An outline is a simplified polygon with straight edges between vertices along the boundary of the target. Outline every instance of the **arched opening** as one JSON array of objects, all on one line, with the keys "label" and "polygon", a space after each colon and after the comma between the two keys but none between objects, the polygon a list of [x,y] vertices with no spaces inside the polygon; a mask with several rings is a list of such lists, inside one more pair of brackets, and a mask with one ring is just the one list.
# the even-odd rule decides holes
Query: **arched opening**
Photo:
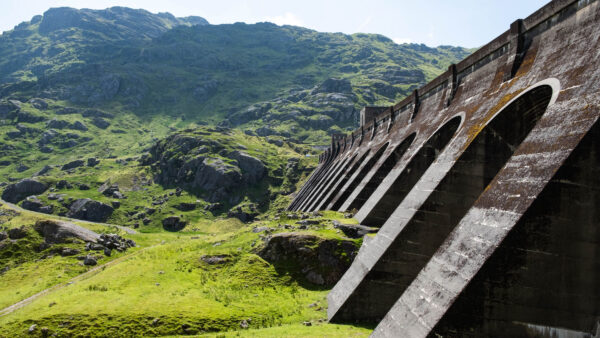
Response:
[{"label": "arched opening", "polygon": [[367,157],[370,152],[369,148],[361,157],[359,160],[354,163],[348,172],[344,175],[339,183],[335,187],[326,199],[323,205],[326,209],[334,198],[338,195],[339,191],[347,182],[361,165]]},{"label": "arched opening", "polygon": [[338,181],[340,178],[357,157],[356,153],[351,159],[346,161],[338,171],[335,176],[330,180],[324,188],[322,192],[318,195],[316,200],[314,204],[309,207],[307,211],[311,211],[318,210],[321,206],[321,202],[326,196],[329,189],[331,185]]},{"label": "arched opening", "polygon": [[412,133],[399,145],[393,151],[375,173],[350,205],[349,209],[360,209],[384,179],[395,166],[405,153],[408,148],[412,143],[416,135],[415,133]]},{"label": "arched opening", "polygon": [[459,126],[462,118],[457,116],[453,118],[443,126],[422,146],[402,172],[361,223],[371,226],[382,226],[396,208],[442,151],[452,138]]},{"label": "arched opening", "polygon": [[552,97],[552,88],[546,84],[532,89],[520,96],[501,111],[482,129],[468,146],[441,181],[402,229],[375,265],[371,269],[355,292],[344,305],[344,313],[342,317],[355,315],[353,308],[376,308],[368,314],[371,320],[382,318],[390,309],[429,261],[493,179],[502,168],[543,115]]},{"label": "arched opening", "polygon": [[350,195],[362,180],[366,174],[370,171],[383,154],[389,145],[389,142],[388,142],[378,150],[376,154],[367,162],[349,186],[343,193],[333,206],[333,210],[338,210],[343,203]]}]

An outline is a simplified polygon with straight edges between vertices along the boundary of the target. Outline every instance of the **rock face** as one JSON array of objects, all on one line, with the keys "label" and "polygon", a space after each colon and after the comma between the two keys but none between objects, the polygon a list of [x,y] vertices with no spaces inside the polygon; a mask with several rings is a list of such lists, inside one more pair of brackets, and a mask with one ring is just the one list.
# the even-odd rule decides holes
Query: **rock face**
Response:
[{"label": "rock face", "polygon": [[97,233],[69,222],[46,220],[41,220],[35,223],[34,229],[44,238],[46,243],[56,244],[59,243],[63,243],[70,238],[76,238],[88,242],[96,242],[100,237]]},{"label": "rock face", "polygon": [[190,191],[203,193],[206,200],[210,202],[230,201],[233,205],[240,201],[233,198],[240,189],[256,184],[267,175],[267,170],[262,161],[246,153],[239,151],[228,151],[224,146],[213,140],[205,138],[205,134],[198,133],[198,135],[182,134],[175,134],[159,142],[151,148],[149,156],[144,160],[144,164],[151,164],[157,174],[155,178],[157,183],[170,187],[177,186]]},{"label": "rock face", "polygon": [[105,222],[110,216],[114,210],[111,206],[105,204],[88,198],[84,199],[78,199],[71,205],[67,214],[67,217],[97,222]]},{"label": "rock face", "polygon": [[269,238],[264,246],[258,253],[260,257],[274,264],[281,264],[290,265],[298,267],[306,279],[313,284],[322,285],[331,285],[337,282],[350,265],[358,250],[357,246],[354,242],[346,240],[326,239],[311,235],[293,232],[291,233],[282,233],[276,234]]},{"label": "rock face", "polygon": [[61,167],[61,170],[68,170],[73,169],[79,167],[81,167],[85,165],[85,162],[82,160],[75,160],[65,164]]},{"label": "rock face", "polygon": [[17,183],[8,185],[4,190],[2,194],[2,199],[8,202],[12,203],[16,203],[24,199],[29,196],[34,195],[38,195],[46,191],[48,187],[43,183],[33,179],[25,179]]},{"label": "rock face", "polygon": [[186,222],[180,219],[179,217],[175,216],[171,216],[162,220],[163,228],[167,231],[168,231],[174,232],[179,231],[186,227]]}]

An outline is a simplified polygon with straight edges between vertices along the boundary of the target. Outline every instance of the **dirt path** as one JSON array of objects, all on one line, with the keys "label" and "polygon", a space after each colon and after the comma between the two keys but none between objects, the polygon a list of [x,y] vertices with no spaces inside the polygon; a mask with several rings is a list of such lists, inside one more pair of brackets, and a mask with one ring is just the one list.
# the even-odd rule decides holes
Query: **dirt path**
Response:
[{"label": "dirt path", "polygon": [[119,263],[140,253],[155,246],[151,246],[135,252],[118,258],[106,263],[102,265],[97,266],[93,268],[88,271],[74,277],[68,281],[53,286],[47,289],[41,291],[23,300],[16,303],[5,308],[0,310],[0,317],[7,315],[27,305],[37,299],[45,295],[56,291],[82,280],[92,276],[101,271],[105,268]]},{"label": "dirt path", "polygon": [[105,226],[116,227],[124,231],[129,234],[136,234],[136,231],[128,227],[113,224],[93,222],[65,217],[47,214],[37,212],[28,210],[22,208],[17,205],[10,203],[0,199],[0,203],[9,208],[16,211],[21,212],[25,212],[37,214],[37,215],[49,218],[54,218],[66,221],[90,224],[93,224]]}]

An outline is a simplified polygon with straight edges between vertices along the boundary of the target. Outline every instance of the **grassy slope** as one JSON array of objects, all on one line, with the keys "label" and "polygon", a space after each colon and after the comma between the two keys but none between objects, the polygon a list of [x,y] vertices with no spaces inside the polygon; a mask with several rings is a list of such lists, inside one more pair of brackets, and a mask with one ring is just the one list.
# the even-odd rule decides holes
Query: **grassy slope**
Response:
[{"label": "grassy slope", "polygon": [[[326,288],[312,286],[295,277],[294,272],[278,270],[253,253],[260,244],[259,234],[250,231],[252,226],[275,226],[288,220],[271,218],[251,225],[234,222],[216,229],[208,225],[195,233],[174,234],[160,233],[125,235],[137,242],[139,247],[126,252],[119,262],[75,283],[41,297],[14,313],[0,318],[0,335],[25,335],[26,329],[34,323],[60,335],[128,336],[135,335],[170,335],[232,330],[240,330],[240,321],[249,319],[251,329],[287,325],[269,330],[241,332],[242,334],[270,336],[285,332],[291,336],[309,334],[334,336],[363,335],[369,331],[351,327],[322,325],[311,328],[296,325],[307,320],[317,324],[326,317]],[[11,286],[0,289],[0,308],[58,283],[62,283],[89,268],[77,265],[75,258],[54,257],[40,261],[27,261],[0,277],[0,285]],[[309,232],[328,238],[341,238],[328,220],[341,218],[340,214],[328,212],[322,219],[322,225],[313,227]],[[228,255],[229,263],[222,265],[208,265],[200,260],[201,255]],[[30,224],[38,217],[26,213],[14,218],[4,225]],[[105,227],[83,224],[97,230]]]}]

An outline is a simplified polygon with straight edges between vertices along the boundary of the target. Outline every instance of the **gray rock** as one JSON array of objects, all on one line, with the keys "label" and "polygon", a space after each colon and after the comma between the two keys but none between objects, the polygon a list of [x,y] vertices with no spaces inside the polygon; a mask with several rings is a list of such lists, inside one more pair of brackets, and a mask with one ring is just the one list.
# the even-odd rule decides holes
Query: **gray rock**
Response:
[{"label": "gray rock", "polygon": [[14,139],[19,137],[23,135],[21,131],[17,130],[11,130],[7,132],[6,133],[5,135],[10,139]]},{"label": "gray rock", "polygon": [[91,221],[98,222],[105,222],[112,214],[114,210],[111,206],[105,204],[88,198],[83,199],[79,199],[74,202],[69,209],[67,216],[68,217]]},{"label": "gray rock", "polygon": [[86,125],[80,121],[76,121],[69,127],[72,129],[82,131],[87,131],[88,129]]},{"label": "gray rock", "polygon": [[228,262],[229,262],[230,258],[228,255],[204,255],[199,259],[204,262],[210,265],[217,265],[224,264]]},{"label": "gray rock", "polygon": [[43,116],[32,113],[31,112],[19,111],[17,114],[17,122],[22,123],[34,123],[41,122],[45,120],[45,117]]},{"label": "gray rock", "polygon": [[4,231],[0,231],[0,241],[2,241],[7,238],[8,238],[8,236],[7,232]]},{"label": "gray rock", "polygon": [[75,160],[65,164],[60,169],[64,171],[84,166],[85,164],[86,163],[82,160]]},{"label": "gray rock", "polygon": [[97,158],[93,157],[87,159],[87,166],[90,167],[94,167],[100,163],[100,162]]},{"label": "gray rock", "polygon": [[58,136],[58,132],[57,131],[53,129],[49,129],[43,133],[39,141],[38,142],[39,145],[42,146],[46,145],[52,142],[53,139],[57,136]]},{"label": "gray rock", "polygon": [[59,189],[71,189],[72,187],[72,186],[68,181],[64,180],[61,180],[56,183],[56,188]]},{"label": "gray rock", "polygon": [[360,238],[367,234],[374,233],[378,233],[378,228],[374,228],[362,225],[342,224],[336,221],[333,221],[334,228],[340,229],[344,234],[350,238]]},{"label": "gray rock", "polygon": [[280,233],[270,236],[258,253],[260,257],[276,265],[281,264],[284,266],[297,266],[304,273],[304,277],[311,283],[321,285],[332,285],[336,283],[350,265],[358,250],[358,246],[353,242],[348,240],[328,239],[306,234],[295,232],[290,233]]},{"label": "gray rock", "polygon": [[0,101],[0,119],[8,119],[11,113],[13,113],[19,110],[21,108],[20,107],[11,101],[6,101],[2,100],[4,101]]},{"label": "gray rock", "polygon": [[27,230],[25,226],[20,226],[22,227],[9,229],[7,233],[9,238],[14,240],[23,238],[27,236]]},{"label": "gray rock", "polygon": [[97,261],[96,258],[90,255],[87,255],[83,261],[84,265],[92,266],[97,265]]},{"label": "gray rock", "polygon": [[96,233],[88,229],[79,226],[70,222],[49,220],[41,220],[36,222],[34,228],[40,235],[44,237],[46,243],[56,244],[63,243],[70,238],[75,238],[80,239],[86,242],[96,242],[100,236]]},{"label": "gray rock", "polygon": [[49,128],[62,129],[66,128],[70,126],[70,122],[63,120],[61,120],[54,118],[48,121],[47,120],[46,127]]},{"label": "gray rock", "polygon": [[182,220],[177,216],[171,216],[162,220],[162,224],[164,229],[167,231],[174,232],[182,230],[186,226],[186,222]]},{"label": "gray rock", "polygon": [[53,206],[51,205],[48,205],[40,207],[38,212],[48,214],[52,214],[53,212]]},{"label": "gray rock", "polygon": [[49,146],[42,146],[40,149],[41,152],[44,153],[50,153],[54,151],[54,148]]},{"label": "gray rock", "polygon": [[264,177],[266,173],[266,168],[264,164],[258,159],[243,152],[237,151],[233,151],[229,157],[235,159],[238,163],[239,168],[242,170],[242,175],[244,180],[249,184],[254,184]]},{"label": "gray rock", "polygon": [[78,186],[79,190],[89,190],[92,188],[88,185],[83,183],[80,183]]},{"label": "gray rock", "polygon": [[181,211],[191,211],[195,209],[196,209],[197,205],[196,203],[190,203],[182,202],[175,206],[175,208]]},{"label": "gray rock", "polygon": [[32,324],[28,329],[28,333],[31,334],[32,334],[36,331],[37,327],[37,325],[36,324]]},{"label": "gray rock", "polygon": [[99,192],[106,196],[111,197],[116,192],[120,192],[118,184],[111,184],[110,181],[107,181],[101,185],[98,189],[98,193]]},{"label": "gray rock", "polygon": [[16,169],[16,171],[20,173],[21,172],[23,172],[29,169],[29,167],[23,164],[19,164]]},{"label": "gray rock", "polygon": [[47,190],[47,185],[43,183],[33,179],[24,179],[17,183],[8,185],[4,190],[2,194],[2,199],[8,202],[12,203],[16,203],[24,199],[29,196],[33,195],[37,195],[41,194]]},{"label": "gray rock", "polygon": [[35,176],[40,176],[44,175],[50,171],[51,169],[52,171],[52,167],[48,165],[45,165],[44,167],[37,172],[32,175]]},{"label": "gray rock", "polygon": [[24,209],[37,212],[44,206],[43,202],[36,196],[29,196],[21,203],[21,207]]},{"label": "gray rock", "polygon": [[72,248],[63,248],[60,253],[60,255],[64,257],[69,256],[74,256],[80,254],[80,250]]},{"label": "gray rock", "polygon": [[100,117],[94,117],[91,122],[92,124],[101,129],[105,129],[109,127],[110,126],[110,122]]},{"label": "gray rock", "polygon": [[44,100],[40,98],[33,98],[29,100],[29,103],[34,107],[41,110],[44,110],[48,108],[48,103]]}]

